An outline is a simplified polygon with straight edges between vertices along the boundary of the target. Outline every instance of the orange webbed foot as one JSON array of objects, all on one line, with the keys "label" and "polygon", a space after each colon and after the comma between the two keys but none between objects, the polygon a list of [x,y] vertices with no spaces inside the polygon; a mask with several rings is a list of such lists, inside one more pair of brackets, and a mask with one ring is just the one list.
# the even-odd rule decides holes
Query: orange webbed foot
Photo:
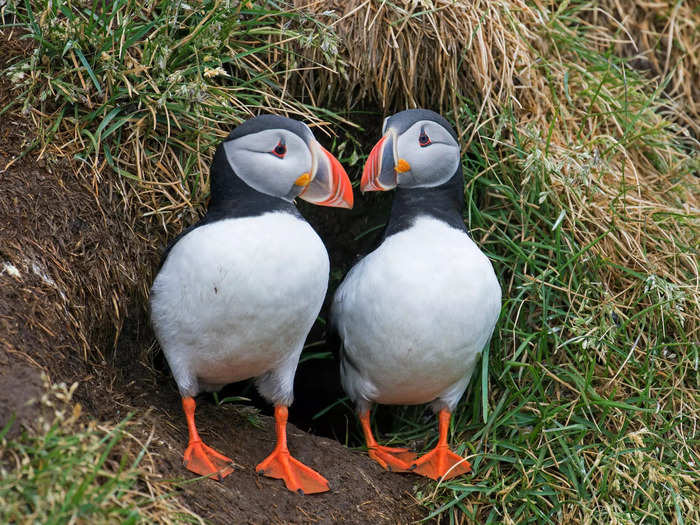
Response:
[{"label": "orange webbed foot", "polygon": [[232,460],[204,444],[199,435],[195,423],[194,417],[196,405],[195,400],[191,397],[183,397],[182,402],[183,410],[185,414],[188,426],[189,438],[189,444],[184,454],[184,466],[191,471],[199,475],[208,477],[221,481],[233,471],[233,464]]},{"label": "orange webbed foot", "polygon": [[417,474],[436,480],[447,480],[471,472],[471,464],[465,459],[454,453],[446,446],[439,446],[418,459],[411,465],[410,470]]},{"label": "orange webbed foot", "polygon": [[368,455],[385,469],[394,472],[407,472],[412,464],[416,459],[416,454],[405,448],[395,448],[378,445],[373,445],[368,448]]},{"label": "orange webbed foot", "polygon": [[416,454],[406,448],[397,448],[382,446],[377,443],[372,433],[369,417],[369,410],[365,410],[358,414],[362,426],[366,441],[369,456],[378,463],[386,470],[394,472],[407,472],[412,464],[416,459]]},{"label": "orange webbed foot", "polygon": [[276,479],[283,479],[287,488],[291,491],[309,494],[324,492],[329,490],[328,481],[318,473],[305,465],[291,456],[288,450],[280,449],[276,449],[264,460],[256,467],[256,471],[261,474]]},{"label": "orange webbed foot", "polygon": [[441,409],[438,414],[439,426],[439,438],[437,446],[432,450],[421,457],[412,464],[410,468],[414,473],[428,477],[435,480],[444,480],[451,479],[459,475],[471,472],[471,465],[467,460],[452,452],[449,448],[447,442],[447,437],[451,413],[446,409]]},{"label": "orange webbed foot", "polygon": [[288,411],[285,405],[275,405],[275,426],[277,438],[277,444],[273,452],[256,467],[256,472],[275,479],[283,479],[287,488],[291,491],[307,494],[325,492],[330,490],[327,479],[291,456],[287,447],[286,430]]},{"label": "orange webbed foot", "polygon": [[184,466],[189,470],[201,476],[207,476],[220,481],[233,472],[233,464],[232,460],[206,445],[201,441],[190,442],[190,443],[184,454]]}]

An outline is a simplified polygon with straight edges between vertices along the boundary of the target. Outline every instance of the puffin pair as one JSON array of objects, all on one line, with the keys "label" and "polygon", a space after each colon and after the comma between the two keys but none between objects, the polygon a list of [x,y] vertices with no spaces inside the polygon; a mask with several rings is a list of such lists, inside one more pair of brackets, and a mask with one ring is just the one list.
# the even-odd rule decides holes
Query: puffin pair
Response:
[{"label": "puffin pair", "polygon": [[[204,391],[215,391],[228,383],[254,377],[260,394],[275,406],[277,443],[272,453],[255,468],[258,473],[284,480],[287,489],[307,494],[329,491],[327,479],[290,456],[286,441],[287,409],[293,398],[293,380],[304,341],[321,308],[328,287],[329,261],[324,244],[292,204],[296,197],[324,206],[353,207],[351,183],[339,162],[317,142],[306,124],[279,116],[263,115],[244,122],[217,148],[211,170],[211,199],[205,217],[175,239],[166,251],[151,291],[151,320],[179,389],[189,431],[189,443],[184,455],[185,467],[199,475],[222,479],[233,471],[231,459],[202,443],[195,424],[195,396]],[[469,470],[467,463],[447,449],[449,415],[464,391],[478,356],[491,335],[500,307],[500,289],[489,262],[467,235],[461,215],[463,186],[456,135],[444,118],[427,110],[407,110],[385,120],[383,137],[370,154],[362,179],[362,191],[399,188],[382,244],[352,269],[334,296],[331,320],[343,343],[341,366],[343,386],[357,406],[371,456],[386,468],[402,471],[411,470],[432,477],[450,477]],[[431,402],[440,415],[440,439],[435,450],[418,459],[407,450],[379,446],[372,436],[368,416],[371,403],[411,404]]]}]

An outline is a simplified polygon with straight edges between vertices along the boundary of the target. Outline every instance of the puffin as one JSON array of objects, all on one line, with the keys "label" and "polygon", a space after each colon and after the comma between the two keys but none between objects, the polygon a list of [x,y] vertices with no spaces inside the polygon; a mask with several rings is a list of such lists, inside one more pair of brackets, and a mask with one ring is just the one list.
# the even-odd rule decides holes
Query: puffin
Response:
[{"label": "puffin", "polygon": [[[386,191],[396,188],[389,219],[379,246],[353,266],[335,292],[331,308],[331,329],[340,340],[340,369],[343,388],[355,405],[363,431],[369,456],[386,469],[401,472],[410,471],[436,480],[452,478],[471,471],[470,462],[449,450],[448,433],[452,413],[466,389],[481,352],[489,342],[501,310],[501,289],[491,263],[469,235],[463,219],[464,187],[458,138],[451,125],[440,115],[427,109],[410,109],[385,118],[381,138],[371,151],[364,166],[361,182],[361,191]],[[434,449],[419,457],[409,449],[380,446],[372,434],[369,413],[373,404],[412,405],[429,403],[438,417],[439,438]]]},{"label": "puffin", "polygon": [[354,205],[351,183],[339,161],[318,143],[307,124],[277,115],[260,115],[238,125],[216,149],[210,171],[210,197],[205,217],[177,237],[166,250],[150,292],[151,323],[178,387],[189,432],[189,442],[184,454],[184,466],[195,474],[221,480],[233,471],[232,460],[202,442],[195,423],[196,396],[203,391],[216,391],[228,383],[254,378],[258,392],[273,405],[277,443],[272,453],[255,468],[258,473],[283,480],[289,490],[305,494],[329,491],[328,480],[290,455],[286,437],[287,410],[293,400],[293,382],[302,347],[325,299],[329,275],[329,258],[323,242],[298,211],[293,201],[298,197],[316,205],[349,208]]}]

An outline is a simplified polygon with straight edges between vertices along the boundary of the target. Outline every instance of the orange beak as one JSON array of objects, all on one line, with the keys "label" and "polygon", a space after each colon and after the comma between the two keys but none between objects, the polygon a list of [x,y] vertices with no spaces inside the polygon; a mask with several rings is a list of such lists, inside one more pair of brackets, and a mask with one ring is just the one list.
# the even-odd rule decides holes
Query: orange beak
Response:
[{"label": "orange beak", "polygon": [[361,182],[361,189],[363,192],[368,191],[384,191],[392,189],[397,186],[397,171],[395,166],[394,143],[394,133],[390,130],[381,138],[371,151],[364,166]]},{"label": "orange beak", "polygon": [[346,208],[353,208],[354,201],[351,183],[343,167],[337,159],[314,139],[310,145],[313,158],[313,177],[299,196],[301,198],[316,205]]}]

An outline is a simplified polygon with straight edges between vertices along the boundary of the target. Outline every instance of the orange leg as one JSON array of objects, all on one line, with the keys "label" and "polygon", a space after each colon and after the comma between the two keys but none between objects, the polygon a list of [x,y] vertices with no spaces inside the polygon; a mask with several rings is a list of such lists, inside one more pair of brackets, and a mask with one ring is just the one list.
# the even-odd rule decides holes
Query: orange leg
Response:
[{"label": "orange leg", "polygon": [[309,494],[323,492],[330,490],[326,479],[315,471],[297,460],[291,456],[287,447],[286,430],[288,411],[287,406],[277,405],[275,411],[277,442],[276,446],[272,453],[255,468],[257,472],[266,476],[278,479],[283,479],[288,490],[304,494]]},{"label": "orange leg", "polygon": [[202,476],[208,476],[221,481],[233,471],[232,460],[204,444],[201,439],[196,428],[194,417],[196,403],[192,397],[183,397],[182,404],[187,422],[189,434],[189,443],[184,455],[184,466],[191,471]]},{"label": "orange leg", "polygon": [[376,461],[387,470],[397,472],[407,472],[412,462],[416,459],[416,455],[408,449],[404,448],[395,448],[378,445],[372,433],[369,418],[369,410],[359,414],[359,418],[362,426],[366,441],[369,456]]},{"label": "orange leg", "polygon": [[471,464],[465,459],[450,451],[447,442],[447,436],[451,415],[446,409],[441,409],[438,416],[439,422],[439,441],[435,448],[415,461],[411,468],[416,473],[437,480],[441,479],[446,480],[471,471]]}]

